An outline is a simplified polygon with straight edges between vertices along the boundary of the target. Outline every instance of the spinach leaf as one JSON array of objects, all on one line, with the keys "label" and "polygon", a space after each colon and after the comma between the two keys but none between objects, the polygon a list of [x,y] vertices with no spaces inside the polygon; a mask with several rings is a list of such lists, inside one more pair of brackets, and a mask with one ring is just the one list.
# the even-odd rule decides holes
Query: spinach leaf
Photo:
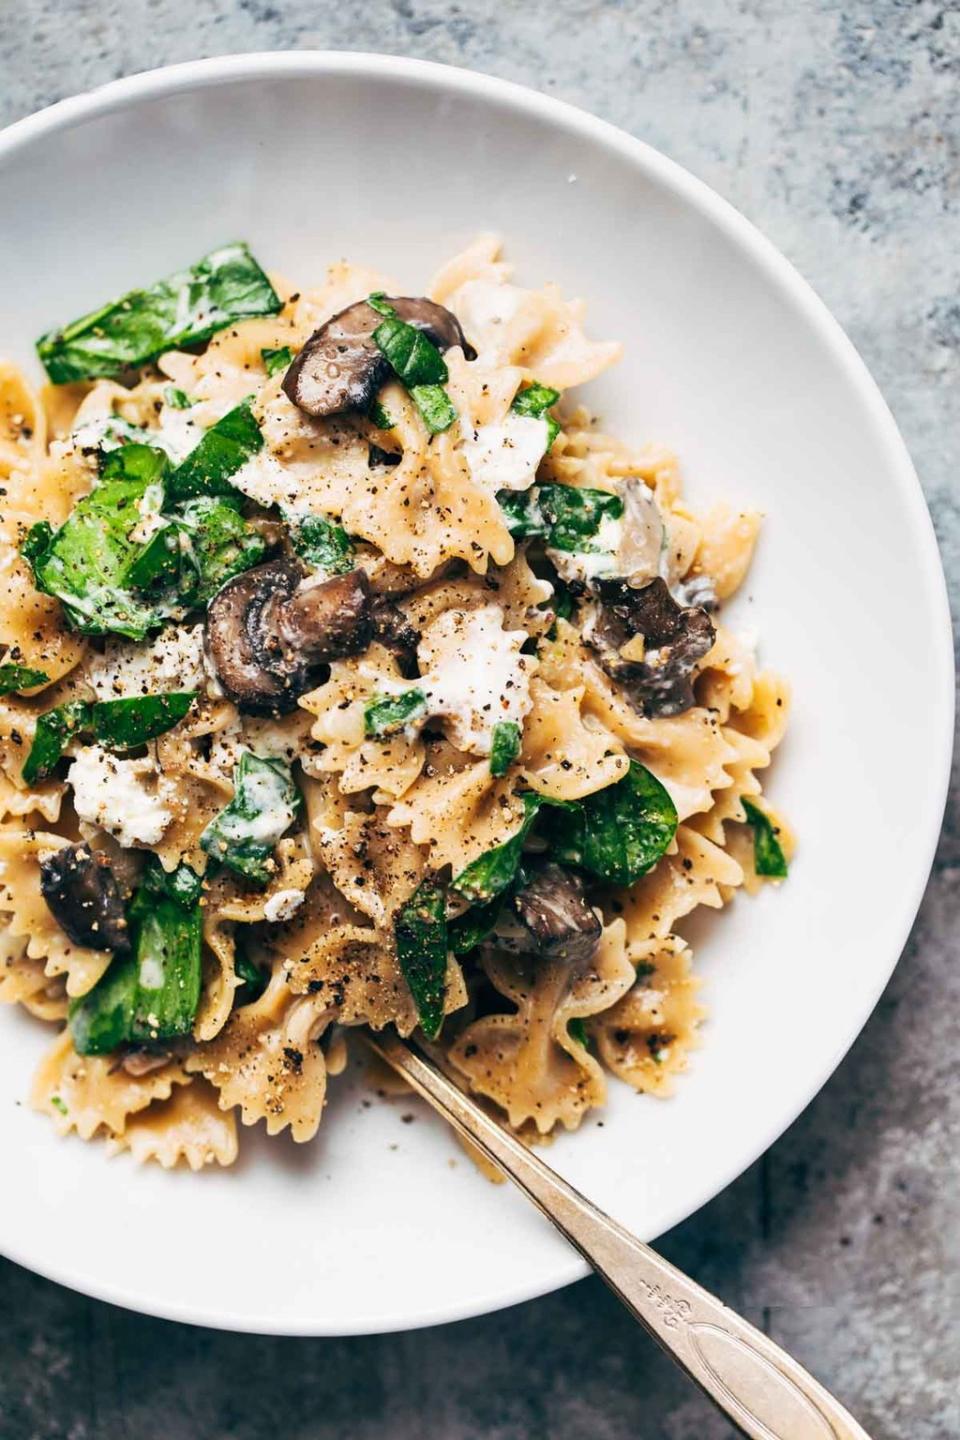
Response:
[{"label": "spinach leaf", "polygon": [[40,685],[48,681],[50,677],[47,673],[41,670],[12,663],[0,664],[0,696],[29,689]]},{"label": "spinach leaf", "polygon": [[382,293],[377,292],[368,297],[368,304],[385,317],[373,332],[373,339],[397,376],[409,391],[430,434],[442,433],[457,419],[457,412],[443,387],[448,378],[448,370],[442,354],[425,333],[399,318]]},{"label": "spinach leaf", "polygon": [[374,695],[364,709],[364,728],[366,736],[379,738],[403,729],[407,724],[423,715],[426,711],[427,701],[423,691],[415,687],[399,695],[393,696]]},{"label": "spinach leaf", "polygon": [[170,692],[94,703],[74,700],[38,716],[33,743],[22,770],[23,779],[29,785],[48,776],[59,761],[67,745],[76,734],[90,733],[98,743],[113,749],[129,749],[145,743],[170,729],[185,716],[194,700],[197,692]]},{"label": "spinach leaf", "polygon": [[536,382],[519,391],[512,402],[511,409],[516,413],[523,416],[546,419],[547,425],[547,450],[551,448],[560,430],[560,425],[548,412],[550,407],[557,403],[560,398],[560,391]]},{"label": "spinach leaf", "polygon": [[200,838],[200,845],[211,857],[244,878],[258,885],[266,884],[276,868],[272,856],[276,844],[294,821],[301,807],[301,797],[293,781],[289,766],[283,760],[262,758],[245,749],[234,771],[234,797],[205,829]]},{"label": "spinach leaf", "polygon": [[81,500],[57,532],[35,525],[28,533],[22,552],[32,566],[36,588],[61,600],[70,625],[85,633],[99,634],[113,632],[139,641],[160,622],[161,616],[128,592],[129,570],[142,548],[132,536],[143,519],[143,508],[161,504],[168,462],[162,451],[132,442],[104,455],[99,483]]},{"label": "spinach leaf", "polygon": [[524,840],[531,829],[543,803],[542,796],[529,792],[523,795],[524,813],[519,829],[510,839],[477,858],[453,879],[452,886],[460,895],[474,903],[486,903],[502,893],[514,880],[521,859]]},{"label": "spinach leaf", "polygon": [[557,814],[551,826],[552,856],[559,862],[571,863],[610,883],[627,886],[650,870],[666,851],[676,832],[678,820],[676,809],[667,791],[651,772],[638,762],[632,760],[627,774],[618,782],[583,798],[574,808]]},{"label": "spinach leaf", "polygon": [[593,552],[592,540],[597,534],[605,518],[619,519],[623,513],[623,502],[618,496],[604,491],[559,484],[547,484],[540,487],[539,507],[547,524],[547,544],[552,548],[569,552]]},{"label": "spinach leaf", "polygon": [[373,333],[373,339],[399,378],[409,390],[417,386],[440,385],[448,379],[447,366],[439,350],[424,332],[394,316],[383,320]]},{"label": "spinach leaf", "polygon": [[140,891],[150,895],[163,895],[189,908],[199,901],[202,891],[202,877],[185,863],[179,864],[173,872],[166,872],[155,856],[149,855],[140,882]]},{"label": "spinach leaf", "polygon": [[267,549],[265,538],[240,515],[235,506],[219,496],[201,496],[187,502],[174,513],[179,539],[180,574],[177,590],[178,600],[189,607],[204,606],[230,578],[260,563]]},{"label": "spinach leaf", "polygon": [[128,910],[134,929],[131,955],[116,958],[96,987],[70,1006],[69,1023],[77,1054],[104,1054],[127,1042],[148,1043],[190,1034],[200,998],[202,917],[198,889],[193,899],[175,891],[178,883],[171,877],[164,877],[159,863],[151,856],[143,882]]},{"label": "spinach leaf", "polygon": [[401,909],[395,920],[395,936],[398,961],[417,1007],[421,1027],[427,1039],[435,1039],[442,1027],[447,961],[447,943],[444,891],[436,881],[427,878]]},{"label": "spinach leaf", "polygon": [[164,351],[200,343],[227,326],[245,318],[276,314],[283,304],[245,243],[236,243],[215,250],[192,267],[169,276],[146,289],[134,290],[60,329],[42,336],[37,343],[37,351],[51,381],[56,384],[117,375],[130,368],[143,366]]},{"label": "spinach leaf", "polygon": [[394,427],[395,422],[389,413],[378,400],[375,400],[368,411],[369,418],[374,425],[381,429],[388,430]]},{"label": "spinach leaf", "polygon": [[589,1047],[589,1036],[586,1030],[585,1023],[583,1019],[579,1017],[575,1017],[568,1022],[567,1030],[570,1036],[581,1046],[585,1049]]},{"label": "spinach leaf", "polygon": [[167,490],[175,501],[203,495],[237,495],[229,480],[251,457],[262,449],[264,443],[262,434],[250,407],[250,400],[244,400],[209,428],[195,447],[169,476]]},{"label": "spinach leaf", "polygon": [[556,483],[547,483],[522,492],[500,491],[497,499],[511,535],[516,539],[542,538],[550,548],[570,552],[593,553],[598,547],[593,543],[605,518],[618,519],[623,515],[623,502],[618,496],[599,490]]},{"label": "spinach leaf", "polygon": [[757,875],[770,878],[786,878],[788,874],[788,862],[777,837],[778,831],[768,815],[745,795],[741,800],[747,819],[754,833],[754,864]]},{"label": "spinach leaf", "polygon": [[192,407],[193,402],[186,392],[180,388],[171,385],[164,388],[164,399],[167,405],[174,409],[184,409]]},{"label": "spinach leaf", "polygon": [[268,547],[262,535],[242,517],[231,499],[218,496],[199,496],[171,510],[166,525],[153,536],[130,567],[127,578],[133,588],[154,589],[162,583],[164,589],[158,600],[166,611],[204,606],[230,578],[259,563]]},{"label": "spinach leaf", "polygon": [[396,318],[396,310],[389,302],[386,297],[386,293],[382,291],[377,291],[370,294],[367,299],[369,306],[382,316],[390,318]]},{"label": "spinach leaf", "polygon": [[260,353],[266,369],[268,376],[272,377],[281,371],[285,371],[293,361],[293,352],[289,346],[274,348],[262,348]]},{"label": "spinach leaf", "polygon": [[516,722],[506,721],[494,724],[490,758],[490,771],[493,776],[500,777],[505,774],[520,752],[521,744],[521,734],[520,727]]},{"label": "spinach leaf", "polygon": [[239,982],[235,992],[235,1005],[242,1006],[255,1002],[264,992],[269,982],[269,971],[258,967],[241,948],[237,948],[234,959],[234,969]]},{"label": "spinach leaf", "polygon": [[126,749],[136,747],[166,732],[184,718],[196,697],[196,691],[184,691],[139,696],[95,703],[90,708],[90,727],[97,742],[111,749]]},{"label": "spinach leaf", "polygon": [[432,385],[411,386],[410,393],[430,434],[442,433],[457,419],[457,412],[442,385]]},{"label": "spinach leaf", "polygon": [[288,513],[284,516],[291,530],[291,542],[296,553],[310,565],[329,576],[350,572],[354,567],[354,546],[347,533],[341,526],[318,515],[297,515]]},{"label": "spinach leaf", "polygon": [[47,778],[59,761],[67,745],[74,735],[89,727],[91,706],[84,701],[72,701],[41,714],[38,718],[32,745],[22,769],[22,778],[28,786]]},{"label": "spinach leaf", "polygon": [[505,896],[501,893],[488,902],[472,906],[463,914],[448,923],[447,931],[449,948],[457,955],[466,954],[484,941],[493,931],[499,919]]},{"label": "spinach leaf", "polygon": [[43,520],[35,523],[30,527],[20,546],[20,553],[30,566],[31,570],[35,571],[35,562],[49,550],[56,532],[48,521]]},{"label": "spinach leaf", "polygon": [[514,539],[544,538],[547,534],[548,526],[538,503],[539,487],[535,486],[526,491],[499,491],[496,497],[509,532]]}]

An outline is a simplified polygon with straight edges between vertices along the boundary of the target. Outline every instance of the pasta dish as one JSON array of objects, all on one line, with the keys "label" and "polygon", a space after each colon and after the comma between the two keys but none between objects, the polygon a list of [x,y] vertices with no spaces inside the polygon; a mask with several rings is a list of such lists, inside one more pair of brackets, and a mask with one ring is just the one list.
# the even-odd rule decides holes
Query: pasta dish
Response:
[{"label": "pasta dish", "polygon": [[568,393],[618,360],[620,344],[587,338],[581,302],[515,284],[495,236],[481,236],[412,298],[382,274],[338,262],[318,289],[298,289],[265,271],[241,242],[44,335],[36,345],[49,382],[37,393],[14,365],[0,364],[0,915],[0,996],[58,1028],[34,1082],[33,1102],[58,1128],[165,1165],[230,1164],[237,1152],[237,1121],[307,1141],[318,1131],[328,1078],[343,1070],[350,1027],[397,1027],[528,1140],[575,1127],[604,1100],[607,1071],[641,1092],[664,1095],[686,1063],[702,1017],[682,919],[786,874],[792,839],[761,793],[760,777],[784,731],[789,697],[783,680],[758,668],[750,638],[724,628],[719,608],[745,579],[761,517],[720,505],[698,514],[684,505],[674,456],[614,439]]}]

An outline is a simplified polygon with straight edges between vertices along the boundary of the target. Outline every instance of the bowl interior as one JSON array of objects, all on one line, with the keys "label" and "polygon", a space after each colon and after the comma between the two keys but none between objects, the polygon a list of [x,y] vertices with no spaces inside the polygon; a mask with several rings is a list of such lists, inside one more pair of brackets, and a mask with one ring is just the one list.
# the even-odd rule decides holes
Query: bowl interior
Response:
[{"label": "bowl interior", "polygon": [[[130,286],[159,276],[231,238],[247,238],[264,264],[310,285],[341,255],[382,268],[415,293],[436,265],[482,229],[501,230],[521,281],[552,281],[587,300],[591,335],[624,340],[625,360],[586,396],[610,430],[677,449],[695,505],[723,499],[760,507],[768,516],[755,567],[733,614],[759,633],[762,661],[788,674],[795,688],[794,726],[778,757],[769,790],[797,827],[800,849],[788,884],[696,924],[697,961],[709,1014],[701,1047],[672,1101],[658,1104],[612,1083],[608,1112],[551,1148],[549,1161],[640,1235],[654,1237],[715,1193],[774,1138],[815,1092],[861,1027],[900,950],[921,895],[941,814],[951,730],[951,677],[942,576],[920,492],[892,422],[856,355],[802,282],[738,216],[665,160],[577,112],[496,82],[419,64],[357,57],[284,56],[203,63],[129,83],[15,131],[0,146],[6,221],[0,234],[1,351],[31,366],[34,336]],[[476,1313],[547,1290],[583,1273],[580,1263],[517,1195],[483,1181],[443,1129],[412,1102],[366,1103],[362,1066],[337,1083],[318,1141],[305,1149],[245,1133],[236,1170],[194,1177],[105,1163],[102,1146],[59,1141],[24,1101],[46,1033],[27,1017],[0,1015],[0,1145],[6,1158],[0,1245],[12,1256],[69,1284],[140,1309],[225,1326],[297,1333],[343,1333],[414,1325]]]}]

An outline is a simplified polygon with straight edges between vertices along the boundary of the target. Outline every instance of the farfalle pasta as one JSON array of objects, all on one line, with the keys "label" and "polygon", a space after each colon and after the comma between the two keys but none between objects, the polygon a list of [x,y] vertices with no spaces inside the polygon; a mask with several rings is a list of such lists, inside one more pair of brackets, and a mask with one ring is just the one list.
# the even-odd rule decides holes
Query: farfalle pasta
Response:
[{"label": "farfalle pasta", "polygon": [[526,1139],[574,1128],[605,1099],[608,1074],[650,1095],[668,1094],[697,1044],[703,1011],[683,920],[786,874],[794,838],[762,794],[762,779],[786,725],[789,691],[716,612],[746,576],[761,517],[719,505],[701,515],[685,507],[675,457],[654,443],[639,449],[604,432],[569,393],[617,361],[621,344],[589,336],[582,301],[516,283],[495,236],[482,235],[412,298],[384,276],[338,261],[314,290],[266,274],[244,244],[232,244],[37,341],[48,383],[38,392],[14,365],[0,363],[0,998],[59,1030],[35,1077],[32,1102],[58,1129],[166,1168],[232,1164],[241,1125],[311,1140],[355,1026],[410,1036]]}]

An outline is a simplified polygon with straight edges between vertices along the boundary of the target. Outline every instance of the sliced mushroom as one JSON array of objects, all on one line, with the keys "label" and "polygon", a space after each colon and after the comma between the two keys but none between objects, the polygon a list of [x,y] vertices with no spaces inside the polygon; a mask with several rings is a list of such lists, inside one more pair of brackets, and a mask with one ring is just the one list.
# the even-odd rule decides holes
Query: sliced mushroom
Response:
[{"label": "sliced mushroom", "polygon": [[611,677],[624,684],[634,704],[648,714],[666,716],[682,713],[694,704],[692,675],[697,662],[712,648],[716,630],[704,608],[680,606],[661,577],[638,589],[621,578],[595,581],[593,588],[598,598],[583,632],[586,643],[597,652],[602,667]]},{"label": "sliced mushroom", "polygon": [[261,714],[281,714],[293,709],[300,695],[310,687],[316,668],[333,660],[365,651],[372,637],[371,598],[367,577],[360,569],[325,581],[305,578],[302,566],[290,559],[278,559],[244,572],[223,586],[209,606],[207,620],[207,644],[217,675],[228,696],[244,711]]},{"label": "sliced mushroom", "polygon": [[[351,410],[366,409],[390,374],[390,366],[372,336],[385,317],[363,300],[334,315],[311,335],[283,378],[282,387],[289,399],[304,412],[318,418]],[[398,318],[420,330],[442,351],[459,345],[469,360],[476,356],[466,340],[455,316],[450,311],[426,298],[389,298]]]},{"label": "sliced mushroom", "polygon": [[512,902],[515,921],[497,922],[496,939],[507,948],[572,963],[587,961],[597,948],[602,930],[600,919],[586,901],[580,879],[554,863],[545,863],[536,870],[532,877],[515,895]]},{"label": "sliced mushroom", "polygon": [[124,898],[107,856],[82,843],[68,846],[41,859],[41,891],[50,911],[71,940],[79,945],[101,950],[125,951],[129,949],[129,928],[125,913]]},{"label": "sliced mushroom", "polygon": [[402,662],[412,666],[416,658],[416,649],[420,639],[420,632],[391,598],[387,595],[377,594],[372,597],[371,616],[374,638],[397,655]]}]

